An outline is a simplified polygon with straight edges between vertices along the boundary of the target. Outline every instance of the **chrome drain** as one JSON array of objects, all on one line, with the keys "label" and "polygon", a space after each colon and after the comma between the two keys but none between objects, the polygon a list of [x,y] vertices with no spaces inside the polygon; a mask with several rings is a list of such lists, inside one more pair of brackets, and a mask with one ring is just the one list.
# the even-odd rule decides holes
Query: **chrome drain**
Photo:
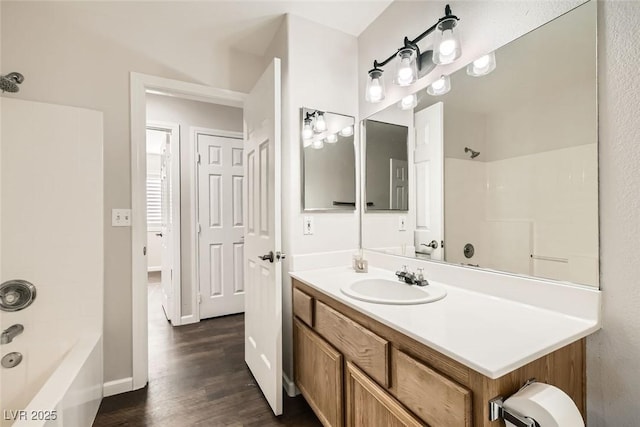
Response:
[{"label": "chrome drain", "polygon": [[23,358],[22,354],[18,352],[11,352],[6,355],[1,359],[1,363],[2,367],[7,368],[12,368],[20,364]]},{"label": "chrome drain", "polygon": [[19,311],[31,305],[35,299],[36,295],[36,289],[34,285],[29,282],[22,280],[10,280],[0,284],[0,310],[11,312]]}]

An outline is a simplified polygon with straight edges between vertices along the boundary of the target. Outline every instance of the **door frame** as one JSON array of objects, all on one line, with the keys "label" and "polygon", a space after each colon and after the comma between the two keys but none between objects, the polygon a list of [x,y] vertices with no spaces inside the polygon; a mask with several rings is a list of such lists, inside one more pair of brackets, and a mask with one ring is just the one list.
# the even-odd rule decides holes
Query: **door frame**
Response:
[{"label": "door frame", "polygon": [[132,367],[131,390],[136,390],[145,387],[148,381],[148,331],[146,235],[147,234],[146,213],[146,98],[147,92],[218,104],[232,107],[243,108],[247,94],[239,92],[134,72],[130,72],[130,128],[131,150],[131,209],[132,213],[131,234],[131,281],[132,317],[131,327],[132,339]]},{"label": "door frame", "polygon": [[199,298],[201,298],[200,289],[199,260],[199,236],[200,226],[198,214],[199,201],[198,194],[198,161],[197,138],[201,134],[227,138],[240,139],[244,138],[243,132],[231,131],[192,126],[189,131],[190,135],[190,144],[193,148],[191,161],[189,162],[190,189],[191,200],[190,207],[192,213],[191,217],[192,223],[192,232],[195,237],[192,242],[192,258],[191,267],[192,287],[191,292],[193,308],[193,319],[188,323],[194,323],[200,321],[200,309]]},{"label": "door frame", "polygon": [[172,325],[177,326],[182,324],[180,311],[181,303],[181,261],[181,248],[180,243],[181,239],[180,190],[180,152],[181,148],[180,133],[180,128],[177,123],[149,120],[147,123],[146,130],[150,129],[164,131],[170,133],[171,157],[171,169],[172,173],[171,180],[171,202],[172,210],[171,214],[173,218],[174,225],[171,231],[173,240],[171,249],[173,263],[171,267],[173,271],[171,286],[171,290],[170,313],[168,313]]}]

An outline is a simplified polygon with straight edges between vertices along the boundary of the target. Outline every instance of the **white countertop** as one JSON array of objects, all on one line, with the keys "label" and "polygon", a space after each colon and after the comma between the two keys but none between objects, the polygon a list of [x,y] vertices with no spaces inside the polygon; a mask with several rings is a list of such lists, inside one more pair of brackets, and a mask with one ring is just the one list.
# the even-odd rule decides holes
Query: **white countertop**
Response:
[{"label": "white countertop", "polygon": [[599,322],[591,318],[582,318],[560,312],[474,291],[453,285],[436,282],[446,288],[448,294],[444,299],[431,303],[416,305],[391,305],[370,303],[354,299],[343,294],[340,289],[343,284],[366,278],[383,278],[398,280],[392,271],[369,267],[369,273],[356,273],[351,267],[336,267],[323,269],[294,272],[289,274],[294,278],[368,316],[465,365],[490,378],[495,379],[592,333],[600,328]]}]

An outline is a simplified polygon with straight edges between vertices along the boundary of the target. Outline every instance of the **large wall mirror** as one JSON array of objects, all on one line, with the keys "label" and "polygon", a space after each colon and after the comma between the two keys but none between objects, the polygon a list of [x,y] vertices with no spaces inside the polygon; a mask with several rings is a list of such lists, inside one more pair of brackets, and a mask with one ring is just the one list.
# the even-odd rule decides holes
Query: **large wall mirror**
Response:
[{"label": "large wall mirror", "polygon": [[302,211],[333,211],[356,210],[356,172],[354,134],[354,117],[308,108],[301,108],[302,182]]},{"label": "large wall mirror", "polygon": [[[368,123],[380,122],[408,128],[408,210],[403,213],[365,211],[362,222],[362,246],[367,249],[567,282],[595,286],[599,284],[596,38],[596,1],[590,1],[495,51],[495,69],[482,76],[469,65],[450,76],[451,91],[434,97],[423,90],[417,93],[417,103],[406,102],[408,109],[393,105],[365,120],[365,164],[369,165],[370,140],[377,137],[368,129]],[[365,188],[368,195],[370,174],[390,174],[388,167],[367,171]]]}]

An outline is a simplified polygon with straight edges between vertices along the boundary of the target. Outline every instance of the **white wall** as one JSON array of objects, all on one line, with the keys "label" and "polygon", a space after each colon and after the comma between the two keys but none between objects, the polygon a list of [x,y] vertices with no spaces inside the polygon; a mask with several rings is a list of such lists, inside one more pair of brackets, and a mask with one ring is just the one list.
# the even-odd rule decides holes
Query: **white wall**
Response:
[{"label": "white wall", "polygon": [[[262,61],[260,57],[213,44],[206,35],[219,27],[213,19],[210,25],[201,21],[197,29],[185,30],[185,25],[172,25],[169,19],[185,16],[185,4],[178,2],[162,2],[151,8],[148,3],[132,2],[17,2],[2,1],[1,50],[3,68],[22,72],[26,78],[18,94],[5,96],[91,108],[104,112],[105,146],[104,204],[105,212],[104,240],[105,256],[105,381],[117,380],[132,376],[131,304],[128,297],[131,293],[131,230],[126,227],[113,228],[110,224],[111,209],[131,207],[129,103],[129,76],[132,71],[239,91],[248,91],[262,71]],[[215,10],[216,5],[201,2],[191,7],[202,9],[202,16]]]},{"label": "white wall", "polygon": [[[293,379],[291,284],[290,277],[286,273],[294,266],[292,261],[296,256],[331,251],[353,251],[359,246],[359,210],[342,213],[303,213],[301,207],[301,175],[300,108],[305,107],[358,117],[358,104],[356,95],[357,79],[357,42],[355,37],[292,15],[287,15],[286,20],[276,34],[264,60],[269,63],[274,55],[281,58],[283,75],[282,172],[282,216],[283,230],[283,249],[287,256],[283,264],[283,370],[288,379]],[[303,235],[303,216],[313,216],[315,229],[314,235]],[[354,128],[354,139],[359,140],[358,126]],[[356,207],[360,203],[357,194]],[[355,174],[359,178],[359,168]]]},{"label": "white wall", "polygon": [[243,114],[243,109],[166,96],[147,94],[147,120],[175,123],[179,125],[180,131],[180,160],[181,232],[181,315],[186,316],[193,313],[193,309],[191,302],[192,289],[194,278],[191,277],[192,270],[191,265],[193,256],[192,251],[194,235],[194,224],[192,224],[191,197],[192,176],[195,155],[194,144],[192,140],[192,127],[199,127],[217,130],[242,132],[243,128],[242,120]]},{"label": "white wall", "polygon": [[[600,285],[603,292],[603,329],[589,338],[587,345],[587,423],[590,427],[613,426],[631,426],[640,424],[640,413],[636,399],[640,392],[640,371],[635,368],[640,357],[640,313],[637,309],[640,304],[640,264],[634,255],[640,236],[640,197],[637,190],[640,186],[640,153],[637,142],[640,126],[637,119],[640,115],[640,77],[637,72],[640,67],[640,45],[636,34],[640,15],[640,3],[631,1],[599,1],[599,62],[598,66],[599,98],[599,182],[600,238]],[[464,65],[479,54],[490,51],[570,9],[576,2],[553,1],[543,2],[477,2],[451,2],[454,13],[464,18],[465,52],[457,67]],[[427,2],[394,2],[381,17],[359,37],[360,117],[365,117],[386,105],[367,105],[363,96],[366,74],[374,56],[381,57],[396,48],[403,36],[417,34],[424,29],[425,23],[438,19],[445,3]],[[393,87],[386,104],[391,104],[400,98],[399,90]],[[426,86],[431,80],[425,79],[418,86]]]}]

